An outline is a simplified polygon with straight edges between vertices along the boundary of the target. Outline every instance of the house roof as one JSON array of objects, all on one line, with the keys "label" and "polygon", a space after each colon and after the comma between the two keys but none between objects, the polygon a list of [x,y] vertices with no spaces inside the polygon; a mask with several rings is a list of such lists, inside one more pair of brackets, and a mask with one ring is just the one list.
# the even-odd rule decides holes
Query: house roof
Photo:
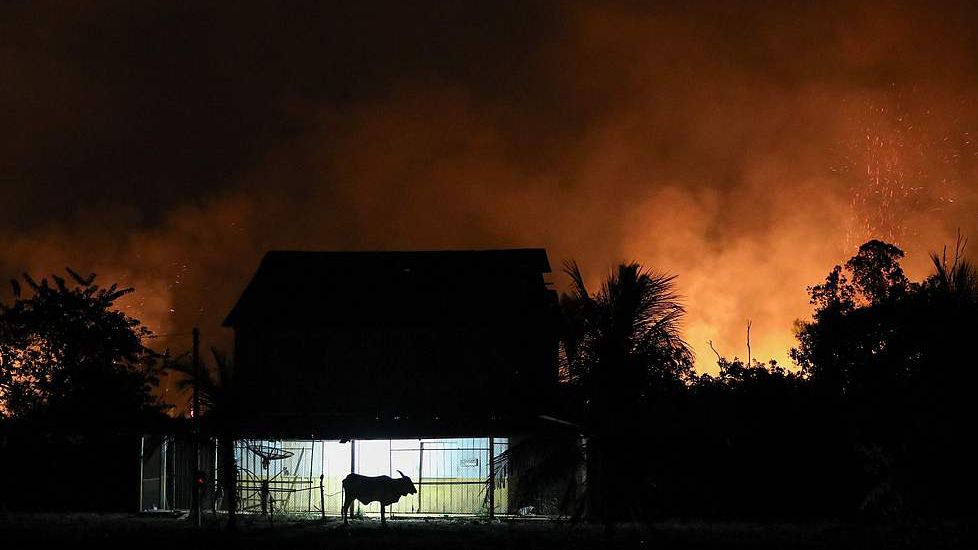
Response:
[{"label": "house roof", "polygon": [[510,317],[544,311],[556,304],[556,293],[546,287],[542,274],[551,272],[546,250],[530,249],[423,251],[369,251],[347,252],[319,251],[271,251],[266,253],[255,274],[224,322],[224,326],[283,324],[319,324],[415,322],[472,322],[500,316]]}]

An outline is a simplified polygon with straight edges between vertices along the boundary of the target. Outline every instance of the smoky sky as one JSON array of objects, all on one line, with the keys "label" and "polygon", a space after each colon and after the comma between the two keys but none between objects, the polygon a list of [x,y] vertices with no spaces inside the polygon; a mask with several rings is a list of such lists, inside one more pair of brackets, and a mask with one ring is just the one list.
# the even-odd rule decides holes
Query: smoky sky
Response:
[{"label": "smoky sky", "polygon": [[[196,324],[210,342],[227,345],[220,323],[267,249],[422,249],[544,246],[556,268],[575,258],[595,284],[615,262],[630,260],[676,275],[689,312],[685,333],[705,371],[713,358],[707,340],[723,354],[745,356],[745,323],[751,318],[754,357],[785,359],[794,321],[811,314],[804,287],[816,283],[868,238],[885,238],[906,249],[912,276],[926,274],[927,253],[951,241],[959,228],[966,235],[978,235],[975,133],[978,129],[978,8],[967,2],[776,2],[649,3],[426,2],[336,3],[12,2],[0,8],[0,274],[47,273],[69,266],[137,287],[123,306],[161,335],[159,346],[186,347],[181,336]],[[561,289],[567,281],[558,271],[550,279]]]}]

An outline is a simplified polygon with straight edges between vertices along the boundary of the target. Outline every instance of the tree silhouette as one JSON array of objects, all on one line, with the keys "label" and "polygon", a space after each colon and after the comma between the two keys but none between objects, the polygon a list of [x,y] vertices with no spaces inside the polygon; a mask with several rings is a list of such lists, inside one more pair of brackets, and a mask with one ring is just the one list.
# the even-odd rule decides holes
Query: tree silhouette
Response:
[{"label": "tree silhouette", "polygon": [[[572,283],[572,291],[561,298],[563,325],[561,343],[561,371],[578,429],[528,439],[515,443],[502,458],[512,473],[518,477],[517,487],[526,493],[562,478],[573,484],[578,468],[584,468],[583,491],[579,491],[578,510],[588,520],[605,522],[609,527],[625,514],[637,515],[647,496],[636,490],[635,484],[649,482],[629,476],[630,464],[647,459],[636,441],[636,431],[649,429],[646,413],[650,402],[667,393],[677,391],[692,379],[692,353],[680,335],[680,325],[685,311],[675,290],[675,277],[651,272],[634,263],[620,265],[605,279],[597,293],[589,290],[577,265],[571,261],[564,268]],[[569,489],[561,492],[566,500],[575,493]],[[578,433],[584,434],[584,446],[578,444]]]},{"label": "tree silhouette", "polygon": [[675,276],[658,274],[644,269],[638,264],[623,264],[610,274],[596,293],[589,292],[577,264],[569,263],[565,270],[573,282],[571,293],[562,296],[561,305],[566,323],[563,341],[564,370],[570,382],[582,388],[585,398],[594,405],[595,415],[609,411],[612,403],[635,404],[667,386],[682,385],[692,377],[692,353],[680,334],[680,325],[685,311],[675,290]]},{"label": "tree silhouette", "polygon": [[[5,418],[0,419],[2,447],[0,464],[0,509],[41,510],[129,510],[135,501],[136,462],[133,453],[139,434],[164,424],[163,406],[153,396],[152,389],[156,382],[161,357],[142,344],[152,334],[136,320],[116,308],[116,301],[133,289],[97,286],[94,275],[82,276],[68,268],[66,278],[54,275],[39,282],[25,273],[21,283],[13,280],[14,299],[0,305],[0,410]],[[94,475],[79,475],[79,472],[102,472]],[[25,475],[41,471],[43,475]]]},{"label": "tree silhouette", "polygon": [[863,244],[856,255],[843,266],[836,266],[827,277],[825,283],[810,288],[811,302],[815,307],[812,323],[799,323],[797,335],[800,345],[791,351],[792,358],[816,386],[837,397],[847,394],[868,395],[892,395],[897,386],[909,383],[909,374],[920,366],[912,363],[896,368],[896,362],[914,361],[911,347],[920,341],[913,334],[915,328],[913,298],[919,286],[906,278],[898,262],[904,253],[894,245],[874,240]]},{"label": "tree silhouette", "polygon": [[562,307],[568,320],[568,330],[564,340],[565,370],[571,383],[577,386],[584,401],[584,423],[587,429],[585,452],[586,462],[587,517],[610,524],[618,520],[622,509],[634,514],[644,502],[635,499],[636,493],[626,472],[642,451],[634,443],[634,427],[650,419],[636,418],[636,412],[644,409],[654,394],[674,391],[692,378],[692,354],[680,335],[680,324],[685,311],[675,290],[675,276],[657,274],[634,263],[621,265],[609,275],[597,292],[590,292],[577,265],[571,262],[565,268],[573,283],[572,292],[562,298]]},{"label": "tree silhouette", "polygon": [[95,283],[95,274],[83,277],[68,267],[70,283],[64,278],[52,274],[53,285],[46,278],[38,282],[26,273],[23,278],[31,292],[29,297],[23,296],[21,285],[13,280],[14,300],[8,304],[0,304],[0,408],[5,415],[13,417],[56,418],[62,423],[118,423],[157,413],[160,409],[151,392],[157,381],[159,355],[144,346],[143,341],[152,333],[137,320],[113,308],[117,299],[132,292],[131,288],[119,288],[116,284],[104,289]]},{"label": "tree silhouette", "polygon": [[862,303],[877,304],[900,295],[906,294],[913,286],[905,275],[899,262],[904,256],[903,251],[894,245],[877,240],[871,240],[860,246],[856,255],[846,262],[845,268],[850,273],[855,295],[861,298]]},{"label": "tree silhouette", "polygon": [[216,348],[211,348],[215,366],[212,370],[201,364],[198,376],[187,357],[182,356],[166,363],[166,368],[178,374],[177,389],[187,395],[188,404],[192,398],[192,391],[196,386],[201,406],[201,421],[204,433],[214,434],[217,438],[219,466],[219,485],[224,496],[224,502],[228,515],[228,529],[235,529],[237,521],[237,469],[234,457],[235,429],[232,375],[233,367],[227,356]]},{"label": "tree silhouette", "polygon": [[845,424],[837,428],[849,435],[854,450],[862,457],[868,485],[862,509],[895,516],[969,508],[962,500],[963,492],[951,487],[975,487],[976,477],[964,461],[977,457],[963,449],[960,436],[972,428],[973,414],[967,404],[978,380],[968,343],[978,320],[978,278],[972,264],[961,257],[964,245],[960,239],[951,263],[944,255],[932,255],[935,271],[921,283],[909,282],[898,263],[903,254],[896,246],[870,240],[842,267],[835,267],[823,284],[810,288],[815,311],[811,322],[799,324],[799,346],[790,352],[816,390],[823,406],[842,411]]},{"label": "tree silhouette", "polygon": [[683,515],[753,518],[837,517],[852,514],[889,521],[973,513],[976,508],[972,495],[978,490],[977,456],[969,437],[974,428],[973,392],[978,385],[978,373],[970,346],[978,320],[978,269],[963,256],[964,242],[960,239],[951,253],[932,254],[933,272],[920,282],[911,281],[900,267],[903,251],[883,241],[867,241],[850,260],[831,269],[824,282],[809,289],[814,311],[810,321],[797,323],[798,346],[791,351],[800,373],[775,364],[718,358],[719,374],[692,377],[689,352],[677,334],[682,312],[670,277],[652,275],[634,264],[621,266],[593,293],[574,263],[565,268],[574,286],[561,300],[563,326],[560,351],[565,425],[544,434],[514,440],[499,462],[515,480],[510,487],[510,502],[532,504],[533,495],[558,496],[586,518],[611,524],[627,515],[639,519],[655,512]]},{"label": "tree silhouette", "polygon": [[959,235],[951,262],[949,264],[946,248],[940,256],[936,253],[931,253],[931,259],[934,266],[934,272],[925,283],[926,287],[942,299],[964,306],[972,306],[978,303],[978,270],[973,263],[963,257],[964,252],[967,242]]}]

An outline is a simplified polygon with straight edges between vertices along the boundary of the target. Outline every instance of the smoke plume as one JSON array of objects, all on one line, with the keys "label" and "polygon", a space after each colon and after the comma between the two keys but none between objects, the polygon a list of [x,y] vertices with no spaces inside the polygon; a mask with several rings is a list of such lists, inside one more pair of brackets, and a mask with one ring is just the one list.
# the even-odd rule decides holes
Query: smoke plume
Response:
[{"label": "smoke plume", "polygon": [[[568,3],[471,6],[376,4],[343,8],[313,3],[283,15],[267,9],[164,4],[136,6],[108,2],[82,7],[11,5],[2,17],[0,104],[8,106],[0,139],[0,267],[4,274],[59,272],[65,265],[137,288],[122,305],[159,334],[157,346],[185,349],[191,327],[200,326],[207,342],[228,345],[220,323],[267,249],[421,249],[544,246],[555,266],[574,258],[594,284],[622,259],[676,274],[689,311],[685,330],[703,372],[716,368],[708,340],[724,355],[746,357],[746,322],[752,320],[752,356],[786,363],[793,321],[810,315],[806,290],[869,238],[884,238],[907,250],[909,272],[919,278],[927,268],[926,253],[962,233],[978,236],[975,149],[978,9],[968,4],[808,2],[700,2],[662,5]],[[559,290],[568,282],[559,271],[551,278]]]}]

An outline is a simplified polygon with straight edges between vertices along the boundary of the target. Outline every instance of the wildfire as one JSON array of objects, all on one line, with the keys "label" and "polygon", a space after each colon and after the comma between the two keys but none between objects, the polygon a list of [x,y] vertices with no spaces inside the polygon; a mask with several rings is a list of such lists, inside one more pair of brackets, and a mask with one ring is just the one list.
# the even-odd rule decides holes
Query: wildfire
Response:
[{"label": "wildfire", "polygon": [[853,249],[867,240],[875,238],[898,244],[916,242],[928,224],[920,222],[923,215],[938,215],[953,203],[959,192],[963,155],[976,153],[967,132],[951,127],[936,133],[934,126],[942,123],[931,119],[933,114],[930,109],[924,109],[914,116],[909,109],[899,107],[899,100],[896,107],[870,106],[864,115],[862,141],[848,145],[847,161],[836,171],[845,174],[861,164],[863,176],[851,182],[850,219],[846,232],[845,249]]}]

